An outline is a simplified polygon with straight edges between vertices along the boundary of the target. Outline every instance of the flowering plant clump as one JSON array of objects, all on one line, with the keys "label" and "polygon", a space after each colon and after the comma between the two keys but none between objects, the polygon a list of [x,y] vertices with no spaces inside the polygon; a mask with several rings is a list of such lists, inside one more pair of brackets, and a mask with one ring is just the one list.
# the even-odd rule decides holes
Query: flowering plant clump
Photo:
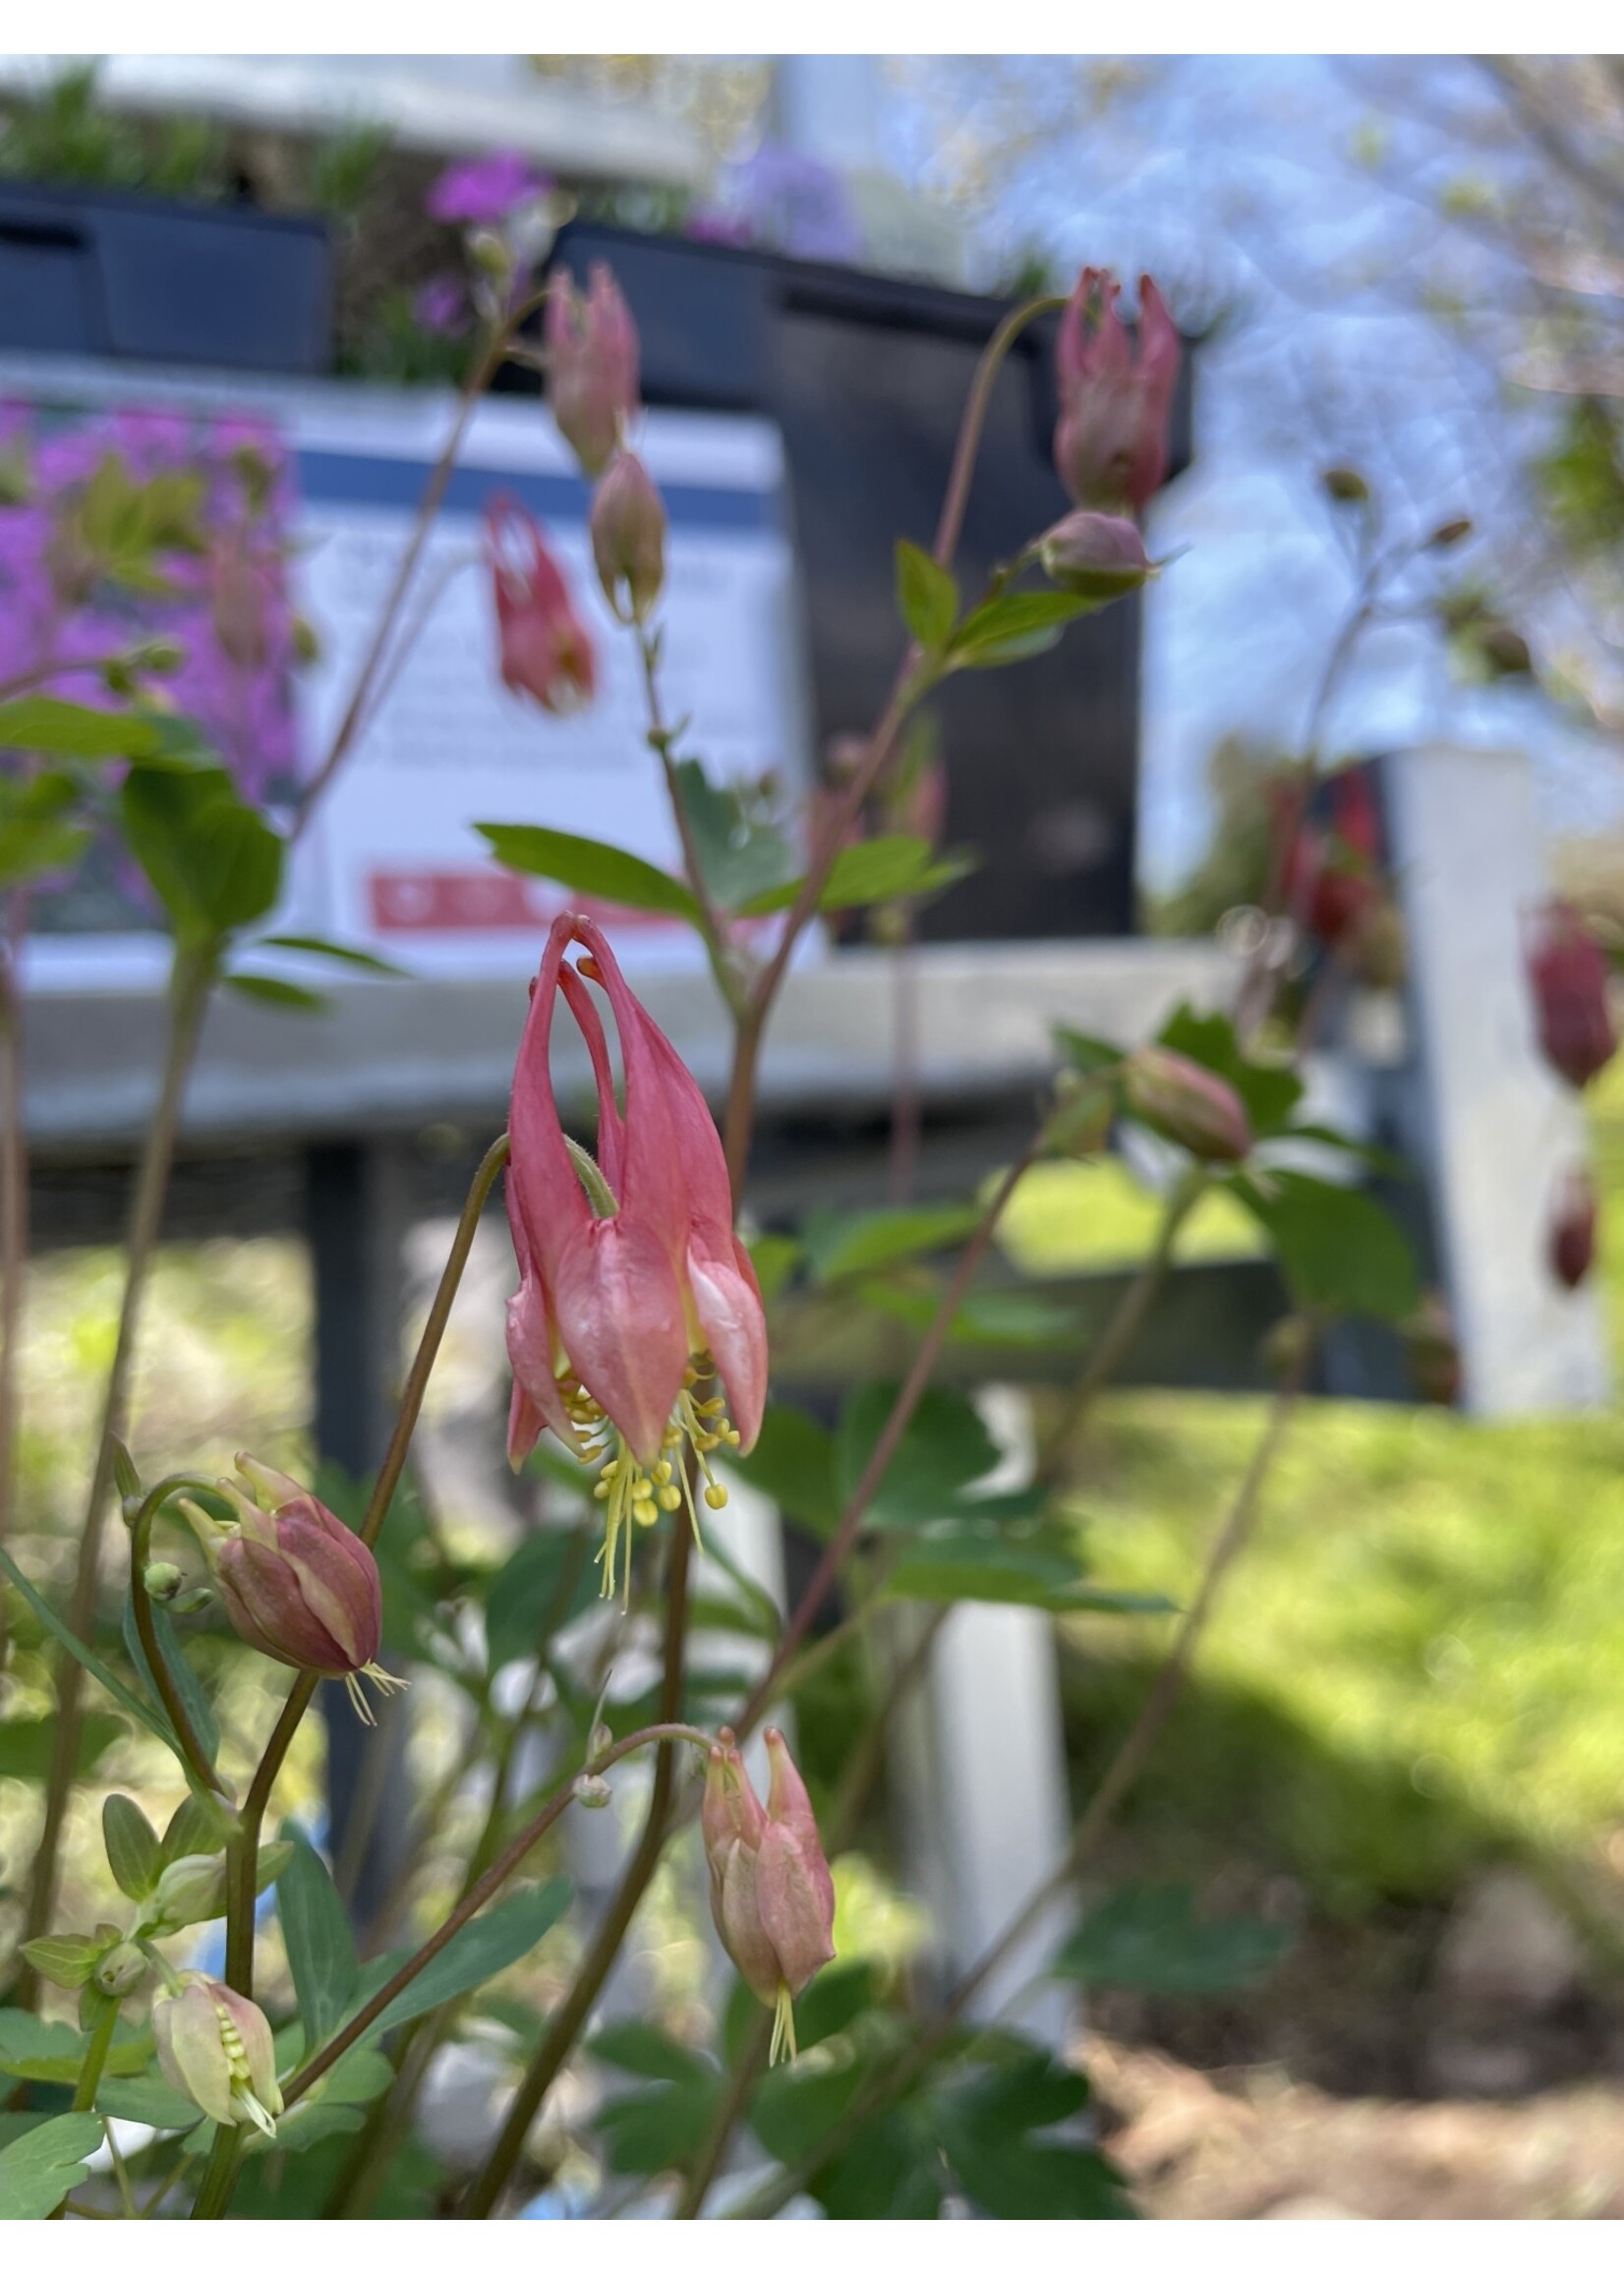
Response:
[{"label": "flowering plant clump", "polygon": [[[264,814],[281,723],[254,707],[308,642],[285,595],[284,461],[255,426],[59,435],[0,412],[0,734],[18,742],[0,792],[0,1766],[38,1764],[40,1829],[1,1995],[0,2073],[28,2128],[0,2144],[0,2215],[488,2216],[574,2207],[578,2174],[603,2215],[704,2214],[724,2183],[749,2217],[809,2199],[832,2217],[1116,2216],[1127,2183],[1076,2118],[1087,2085],[1005,2005],[996,2028],[964,2025],[1014,1961],[1088,1979],[1098,1951],[1029,1938],[1077,1886],[1178,1690],[1327,1330],[1363,1319],[1423,1397],[1458,1398],[1464,1371],[1453,1326],[1345,1137],[1307,1115],[1302,1058],[1350,986],[1403,964],[1392,882],[1368,786],[1306,755],[1247,817],[1269,869],[1230,1006],[1176,1004],[1153,1031],[1054,1029],[1054,1076],[1011,1160],[967,1204],[915,1206],[922,1093],[900,962],[887,1207],[804,1212],[758,1181],[757,1084],[782,990],[816,924],[855,921],[887,955],[913,956],[926,904],[964,869],[949,831],[966,784],[936,691],[958,672],[1012,670],[1158,577],[1140,524],[1166,473],[1180,336],[1152,279],[1140,281],[1135,342],[1105,270],[1083,269],[1058,324],[1053,494],[973,585],[959,547],[980,437],[1012,346],[1060,297],[990,318],[930,550],[899,540],[892,693],[793,810],[777,753],[740,781],[691,752],[663,678],[684,576],[705,572],[667,522],[658,424],[643,434],[637,321],[609,269],[540,276],[566,196],[504,151],[443,173],[430,213],[463,232],[468,275],[428,285],[420,320],[468,338],[464,401],[347,707],[300,791],[297,832],[353,754],[436,590],[422,560],[474,401],[509,357],[543,373],[551,420],[584,483],[563,544],[513,496],[488,497],[481,524],[494,673],[527,704],[538,750],[519,820],[484,823],[505,914],[545,906],[511,1010],[509,1110],[475,1171],[374,1473],[317,1470],[318,1490],[243,1452],[230,1479],[160,1465],[133,1353],[188,1080],[213,990],[252,945],[355,962],[348,944],[272,932],[289,835]],[[1209,1194],[1247,1213],[1278,1265],[1283,1301],[1257,1355],[1272,1406],[1141,1715],[1042,1879],[985,1950],[883,1965],[847,1878],[945,1624],[972,1602],[1020,1617],[1132,1615],[1151,1599],[1097,1586],[1077,1536],[1073,1455],[1158,1300],[1187,1217]],[[16,1332],[28,1218],[17,959],[35,884],[75,875],[93,828],[111,832],[174,937],[165,1067],[143,1166],[103,1426],[70,1556],[18,1531]],[[517,1273],[504,1312],[511,1543],[414,1473],[415,1431],[498,1182]],[[1116,1142],[1159,1183],[1155,1231],[1097,1335],[1008,1284],[1004,1211],[1039,1161],[1090,1194]],[[669,807],[671,869],[555,824],[546,755],[553,721],[632,686],[641,710],[629,754]],[[1530,947],[1541,1047],[1570,1083],[1591,1080],[1614,1048],[1603,953],[1581,918],[1550,908]],[[690,926],[730,1042],[713,1101],[619,962],[633,919]],[[1050,1375],[1032,1392],[1028,1473],[1012,1486],[982,1409],[939,1369],[996,1381],[1041,1307]],[[710,2011],[661,1963],[618,1964],[652,1894],[690,1952],[701,1858],[716,1934],[736,1978]],[[1546,1186],[1528,1245],[1570,1287],[1593,1266],[1595,1191],[1578,1170]],[[570,1864],[591,1812],[624,1808],[632,1756],[649,1770],[610,1886]],[[343,1683],[367,1731],[335,1714],[325,1775],[307,1716],[323,1680]],[[100,1857],[84,1857],[85,1779],[140,1777],[103,1799]],[[404,1688],[384,1659],[425,1671],[376,1738],[368,1692]],[[106,2121],[129,2113],[151,2134],[90,2172]],[[1345,468],[1331,493],[1342,514],[1374,513],[1369,485]],[[794,1403],[807,1355],[838,1415]],[[588,548],[604,607],[564,572]],[[941,1762],[939,1815],[971,1807]],[[1178,1939],[1154,1904],[1143,1947]]]}]

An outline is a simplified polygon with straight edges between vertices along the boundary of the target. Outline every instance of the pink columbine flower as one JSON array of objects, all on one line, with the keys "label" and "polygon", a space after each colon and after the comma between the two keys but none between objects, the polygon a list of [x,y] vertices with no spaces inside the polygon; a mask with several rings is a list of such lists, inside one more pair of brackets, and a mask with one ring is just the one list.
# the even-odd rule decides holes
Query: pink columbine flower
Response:
[{"label": "pink columbine flower", "polygon": [[507,149],[446,167],[427,193],[426,208],[431,217],[446,224],[498,225],[522,205],[545,194],[551,187],[551,178],[538,174],[521,154]]},{"label": "pink columbine flower", "polygon": [[518,500],[506,496],[492,498],[486,509],[486,533],[498,629],[500,676],[511,692],[529,696],[553,715],[566,716],[585,706],[595,693],[595,657],[590,637],[575,612],[563,572],[547,549],[538,522]]},{"label": "pink columbine flower", "polygon": [[1527,966],[1535,998],[1539,1045],[1552,1069],[1575,1089],[1584,1087],[1608,1065],[1618,1046],[1609,1001],[1607,959],[1576,905],[1555,899],[1533,915],[1527,947]]},{"label": "pink columbine flower", "polygon": [[1061,321],[1056,355],[1056,372],[1061,413],[1055,434],[1054,458],[1062,482],[1076,506],[1114,513],[1141,510],[1166,477],[1168,428],[1182,351],[1177,330],[1151,277],[1141,277],[1137,355],[1116,308],[1121,288],[1109,271],[1084,268]]},{"label": "pink columbine flower", "polygon": [[587,475],[595,478],[605,470],[639,408],[639,342],[635,323],[607,263],[593,263],[587,295],[579,295],[568,269],[555,270],[550,282],[543,329],[548,358],[547,398],[558,428]]},{"label": "pink columbine flower", "polygon": [[240,1452],[235,1465],[254,1491],[223,1479],[217,1488],[238,1514],[236,1529],[216,1526],[194,1504],[184,1504],[207,1555],[222,1603],[236,1632],[255,1649],[299,1670],[343,1681],[360,1718],[371,1724],[374,1719],[359,1680],[363,1673],[381,1693],[407,1686],[377,1663],[381,1641],[381,1589],[377,1565],[370,1547],[313,1493],[287,1476]]},{"label": "pink columbine flower", "polygon": [[701,1831],[708,1866],[713,1916],[720,1939],[743,1980],[761,2002],[776,2012],[769,2063],[796,2054],[792,2000],[833,1956],[834,1887],[805,1786],[778,1728],[764,1732],[771,1762],[769,1795],[765,1810],[752,1786],[731,1731],[724,1728],[711,1750],[701,1810]]},{"label": "pink columbine flower", "polygon": [[[762,1426],[768,1361],[765,1316],[753,1267],[732,1227],[730,1187],[720,1140],[701,1092],[677,1053],[628,987],[603,934],[589,918],[567,911],[553,921],[514,1070],[506,1196],[521,1280],[508,1308],[507,1346],[514,1376],[507,1450],[516,1466],[549,1428],[588,1462],[609,1453],[594,1491],[605,1503],[604,1593],[614,1592],[615,1556],[622,1540],[628,1595],[632,1530],[686,1505],[697,1539],[698,1523],[685,1448],[691,1447],[712,1508],[726,1502],[707,1458],[722,1443],[748,1452]],[[580,1029],[594,1068],[600,1115],[596,1159],[565,1137],[549,1068],[551,1025],[560,993]],[[588,981],[601,985],[612,1009],[624,1070],[625,1112],[617,1105],[606,1035]],[[588,951],[576,965],[564,960],[572,943]]]},{"label": "pink columbine flower", "polygon": [[171,2084],[217,2124],[234,2128],[248,2121],[269,2137],[275,2135],[275,2119],[283,2109],[270,2025],[261,2010],[253,2002],[202,1973],[179,1977],[180,1989],[156,1997],[151,2014],[159,2067]]}]

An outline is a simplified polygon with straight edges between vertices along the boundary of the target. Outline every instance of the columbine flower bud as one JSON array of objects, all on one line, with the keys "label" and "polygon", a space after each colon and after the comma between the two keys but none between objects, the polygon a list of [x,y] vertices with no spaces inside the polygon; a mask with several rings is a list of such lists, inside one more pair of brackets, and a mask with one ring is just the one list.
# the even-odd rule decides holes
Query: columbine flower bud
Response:
[{"label": "columbine flower bud", "polygon": [[271,2137],[283,2104],[276,2076],[274,2048],[269,2024],[260,2007],[214,1980],[198,1974],[183,1978],[183,1990],[157,2000],[152,2018],[160,2067],[171,2083],[216,2123],[235,2127],[247,2121]]},{"label": "columbine flower bud", "polygon": [[1123,1095],[1130,1111],[1155,1131],[1181,1144],[1198,1159],[1210,1161],[1240,1161],[1250,1150],[1251,1137],[1246,1109],[1234,1088],[1217,1075],[1180,1053],[1150,1044],[1133,1053],[1123,1065]]},{"label": "columbine flower bud", "polygon": [[200,1531],[230,1621],[244,1641],[284,1663],[315,1674],[343,1680],[361,1720],[374,1720],[358,1677],[364,1673],[381,1693],[406,1685],[377,1665],[381,1626],[381,1581],[372,1550],[305,1487],[241,1453],[236,1467],[255,1488],[254,1498],[231,1480],[218,1487],[239,1514],[238,1529],[224,1538],[190,1506],[187,1511]]},{"label": "columbine flower bud", "polygon": [[1583,1088],[1608,1064],[1618,1045],[1608,999],[1608,962],[1578,909],[1566,902],[1552,901],[1533,917],[1526,962],[1536,1003],[1539,1046],[1554,1071],[1575,1088]]},{"label": "columbine flower bud", "polygon": [[667,518],[659,491],[634,453],[619,451],[596,488],[590,514],[590,532],[599,578],[611,610],[622,622],[644,623],[658,601],[664,584]]},{"label": "columbine flower bud", "polygon": [[587,475],[595,477],[604,471],[638,408],[639,340],[633,320],[607,264],[598,262],[592,268],[588,294],[580,296],[568,269],[555,271],[550,283],[544,327],[548,357],[547,397],[556,424]]},{"label": "columbine flower bud", "polygon": [[765,1810],[753,1789],[731,1731],[724,1728],[710,1752],[700,1824],[710,1877],[713,1917],[725,1948],[749,1989],[776,2013],[769,2061],[796,2054],[792,2000],[834,1955],[832,1933],[835,1904],[833,1883],[804,1784],[790,1758],[782,1732],[772,1727],[764,1733],[771,1761],[769,1797]]},{"label": "columbine flower bud", "polygon": [[1105,603],[1141,587],[1154,572],[1136,525],[1123,516],[1079,509],[1057,522],[1038,542],[1038,557],[1045,575],[1062,590]]},{"label": "columbine flower bud", "polygon": [[133,1942],[121,1941],[95,1963],[92,1976],[95,1986],[108,1996],[121,1999],[132,1994],[142,1983],[149,1969],[148,1956]]},{"label": "columbine flower bud", "polygon": [[160,1938],[222,1914],[226,1906],[226,1861],[222,1853],[185,1855],[165,1867],[153,1891],[143,1905],[141,1925],[144,1931]]},{"label": "columbine flower bud", "polygon": [[590,1809],[599,1810],[611,1805],[612,1789],[606,1778],[598,1774],[588,1773],[580,1776],[575,1780],[574,1795],[579,1804]]},{"label": "columbine flower bud", "polygon": [[1569,1290],[1576,1289],[1587,1277],[1595,1257],[1598,1204],[1595,1184],[1588,1170],[1580,1166],[1567,1171],[1557,1189],[1549,1235],[1549,1258],[1553,1275]]},{"label": "columbine flower bud", "polygon": [[147,1564],[143,1573],[143,1581],[146,1594],[154,1601],[168,1603],[178,1596],[184,1583],[184,1575],[179,1566],[169,1562],[160,1561]]},{"label": "columbine flower bud", "polygon": [[543,708],[560,717],[575,712],[591,700],[595,689],[595,664],[591,639],[575,614],[565,576],[548,550],[535,518],[517,500],[504,496],[492,499],[486,510],[486,535],[498,629],[500,676],[511,692],[532,697]]},{"label": "columbine flower bud", "polygon": [[1057,472],[1075,505],[1108,511],[1141,510],[1166,477],[1168,428],[1181,354],[1178,333],[1152,279],[1141,277],[1137,356],[1115,306],[1121,289],[1109,272],[1084,268],[1061,321],[1056,353],[1056,375],[1061,410],[1053,446]]}]

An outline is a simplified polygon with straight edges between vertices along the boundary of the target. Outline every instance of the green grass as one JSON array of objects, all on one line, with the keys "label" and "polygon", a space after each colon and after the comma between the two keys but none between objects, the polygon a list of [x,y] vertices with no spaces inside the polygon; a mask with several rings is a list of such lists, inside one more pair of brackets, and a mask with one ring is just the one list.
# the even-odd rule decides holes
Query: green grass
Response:
[{"label": "green grass", "polygon": [[[1514,1851],[1553,1869],[1591,1910],[1623,1912],[1624,1853],[1624,1415],[1612,1412],[1495,1426],[1437,1412],[1315,1402],[1302,1410],[1269,1485],[1259,1533],[1232,1574],[1190,1688],[1127,1813],[1127,1824],[1148,1869],[1206,1871],[1228,1856],[1297,1875],[1323,1907],[1347,1914],[1383,1899],[1441,1901],[1476,1862]],[[1101,1579],[1184,1598],[1264,1421],[1261,1401],[1137,1392],[1105,1401],[1073,1502]],[[1094,1780],[1140,1700],[1158,1652],[1144,1623],[1092,1621],[1072,1628],[1064,1672],[1071,1750],[1080,1792]],[[1592,1107],[1598,1170],[1610,1208],[1624,1198],[1624,1066],[1615,1066]],[[1602,1264],[1615,1346],[1624,1327],[1624,1248]]]}]

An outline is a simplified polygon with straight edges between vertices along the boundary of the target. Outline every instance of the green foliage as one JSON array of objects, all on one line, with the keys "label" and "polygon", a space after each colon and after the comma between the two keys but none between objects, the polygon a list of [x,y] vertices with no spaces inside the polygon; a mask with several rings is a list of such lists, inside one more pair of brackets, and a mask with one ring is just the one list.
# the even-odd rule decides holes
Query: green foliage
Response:
[{"label": "green foliage", "polygon": [[[200,1680],[177,1636],[172,1618],[164,1605],[155,1602],[150,1604],[158,1649],[190,1724],[210,1763],[216,1758],[219,1746],[219,1730],[213,1710]],[[126,1593],[121,1632],[125,1650],[153,1705],[167,1724],[168,1716],[151,1673],[135,1619],[133,1597]]]},{"label": "green foliage", "polygon": [[[474,1989],[529,1953],[567,1909],[572,1894],[570,1883],[562,1878],[525,1889],[469,1922],[390,2004],[362,2036],[363,2044]],[[359,2003],[377,1993],[399,1967],[404,1953],[394,1953],[373,1962],[362,1971]]]},{"label": "green foliage", "polygon": [[906,627],[928,656],[940,655],[948,646],[958,613],[958,591],[953,575],[919,548],[905,540],[899,540],[896,547],[896,571],[899,608]]},{"label": "green foliage", "polygon": [[802,1221],[800,1236],[813,1283],[823,1286],[852,1275],[879,1269],[917,1254],[963,1243],[980,1221],[981,1209],[973,1203],[859,1210],[816,1208]]},{"label": "green foliage", "polygon": [[1094,1987],[1113,1987],[1169,1994],[1201,1995],[1253,1987],[1268,1976],[1290,1943],[1290,1931],[1264,1921],[1245,1918],[1202,1919],[1196,1916],[1189,1888],[1130,1886],[1117,1890],[1088,1914],[1053,1961],[1053,1972]]},{"label": "green foliage", "polygon": [[1008,593],[978,606],[959,624],[946,655],[946,669],[990,669],[1030,659],[1057,646],[1069,623],[1105,606],[1099,599],[1058,592]]},{"label": "green foliage", "polygon": [[[890,901],[918,899],[942,890],[970,872],[978,864],[973,856],[957,850],[936,858],[929,840],[902,835],[873,837],[840,850],[817,902],[820,911],[830,913]],[[757,893],[739,906],[739,914],[757,916],[787,910],[797,902],[804,879],[797,878],[768,891]]]},{"label": "green foliage", "polygon": [[1159,1033],[1158,1041],[1220,1076],[1241,1096],[1254,1137],[1261,1139],[1283,1132],[1305,1088],[1299,1076],[1288,1066],[1262,1062],[1242,1052],[1232,1021],[1221,1014],[1198,1014],[1187,1003],[1174,1011]]},{"label": "green foliage", "polygon": [[283,1823],[282,1836],[292,1843],[293,1853],[277,1884],[277,1908],[308,2052],[315,2052],[333,2033],[353,1998],[359,1975],[359,1963],[348,1916],[327,1869],[295,1822]]},{"label": "green foliage", "polygon": [[[1001,1453],[974,1405],[959,1393],[937,1386],[923,1394],[871,1503],[868,1521],[872,1527],[908,1529],[962,1511],[959,1496],[996,1467]],[[872,1383],[851,1394],[842,1408],[836,1446],[837,1474],[841,1504],[850,1498],[896,1404],[897,1383]]]},{"label": "green foliage", "polygon": [[539,876],[615,904],[673,916],[697,925],[699,908],[686,884],[613,845],[536,826],[481,823],[475,825],[500,864],[522,874]]},{"label": "green foliage", "polygon": [[120,1890],[135,1901],[141,1901],[155,1890],[163,1868],[159,1838],[140,1807],[126,1795],[113,1792],[104,1803],[102,1814],[103,1841],[110,1870]]},{"label": "green foliage", "polygon": [[493,1671],[518,1659],[542,1656],[552,1636],[599,1600],[601,1579],[583,1533],[579,1529],[546,1528],[530,1535],[489,1581],[486,1591],[487,1655]]},{"label": "green foliage", "polygon": [[186,771],[138,765],[131,769],[121,794],[121,819],[126,840],[171,918],[178,942],[190,946],[211,945],[267,914],[279,896],[285,847],[280,836],[241,796],[226,770],[213,765]]},{"label": "green foliage", "polygon": [[0,2220],[42,2220],[49,2216],[85,2176],[85,2161],[102,2144],[103,2128],[98,2117],[87,2114],[71,2114],[47,2119],[0,2148]]},{"label": "green foliage", "polygon": [[795,847],[776,823],[759,815],[736,789],[713,786],[697,758],[678,761],[673,770],[677,793],[686,818],[706,889],[716,905],[725,910],[740,909],[763,893],[777,890],[796,878],[798,862]]},{"label": "green foliage", "polygon": [[1354,1187],[1329,1183],[1291,1171],[1271,1169],[1264,1178],[1235,1180],[1236,1195],[1256,1216],[1271,1240],[1297,1305],[1328,1312],[1371,1315],[1397,1324],[1413,1312],[1420,1296],[1420,1285],[1411,1245],[1393,1217],[1376,1200]]},{"label": "green foliage", "polygon": [[824,1539],[832,1536],[841,1514],[841,1498],[836,1474],[834,1445],[829,1432],[804,1411],[784,1403],[769,1406],[757,1443],[747,1457],[726,1456],[724,1463],[776,1502],[782,1511]]}]

